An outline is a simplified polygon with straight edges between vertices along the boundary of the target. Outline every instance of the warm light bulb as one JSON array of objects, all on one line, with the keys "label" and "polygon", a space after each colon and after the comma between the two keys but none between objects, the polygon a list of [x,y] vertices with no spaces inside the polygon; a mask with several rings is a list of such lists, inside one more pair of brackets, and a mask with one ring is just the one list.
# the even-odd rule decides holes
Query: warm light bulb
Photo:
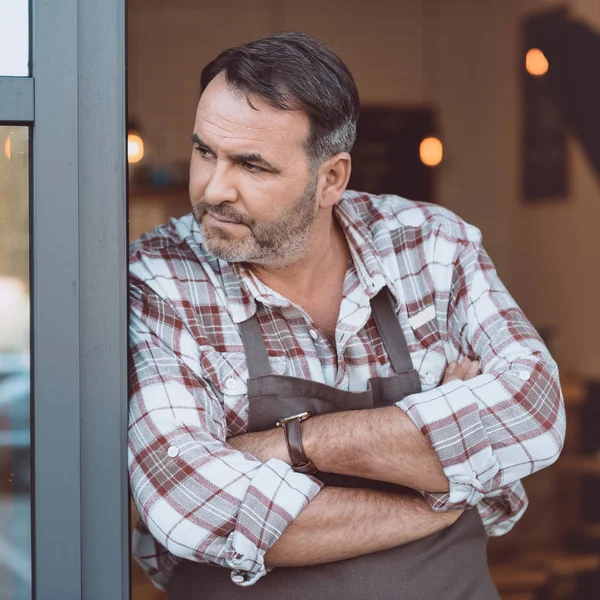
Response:
[{"label": "warm light bulb", "polygon": [[143,159],[144,155],[144,144],[142,139],[139,135],[135,134],[128,134],[128,162],[134,164],[139,162]]},{"label": "warm light bulb", "polygon": [[443,146],[441,141],[435,137],[429,137],[422,140],[420,147],[420,158],[423,164],[433,167],[438,165],[442,162],[443,156]]},{"label": "warm light bulb", "polygon": [[536,48],[531,48],[526,55],[526,69],[529,74],[537,77],[545,75],[549,68],[549,63],[542,51]]},{"label": "warm light bulb", "polygon": [[11,139],[10,134],[5,141],[4,150],[5,155],[9,160],[11,157]]}]

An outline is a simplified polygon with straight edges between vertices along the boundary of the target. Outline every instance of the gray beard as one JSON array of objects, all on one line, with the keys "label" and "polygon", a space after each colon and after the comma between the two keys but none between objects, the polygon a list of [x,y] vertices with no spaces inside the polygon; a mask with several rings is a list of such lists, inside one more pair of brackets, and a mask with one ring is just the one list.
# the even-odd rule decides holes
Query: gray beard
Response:
[{"label": "gray beard", "polygon": [[[225,203],[213,206],[201,201],[193,207],[193,215],[201,230],[204,246],[210,255],[228,262],[246,262],[276,269],[290,265],[306,254],[311,227],[317,217],[316,198],[317,181],[315,176],[307,185],[302,195],[291,209],[279,217],[276,221],[269,223],[258,223],[240,215]],[[249,233],[244,239],[235,239],[224,230],[212,230],[210,234],[202,219],[208,213],[248,226]]]}]

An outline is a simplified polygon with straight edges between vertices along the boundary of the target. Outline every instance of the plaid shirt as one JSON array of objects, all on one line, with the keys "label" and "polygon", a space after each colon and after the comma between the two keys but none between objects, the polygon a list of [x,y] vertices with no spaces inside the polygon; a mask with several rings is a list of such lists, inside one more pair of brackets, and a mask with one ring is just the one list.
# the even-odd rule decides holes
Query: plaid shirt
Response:
[{"label": "plaid shirt", "polygon": [[[246,432],[248,416],[247,365],[237,324],[257,313],[274,373],[316,380],[346,390],[365,390],[369,378],[394,374],[375,327],[369,301],[385,285],[391,290],[414,364],[421,377],[422,391],[397,403],[430,441],[450,482],[450,493],[423,494],[435,510],[477,507],[489,535],[506,534],[525,511],[528,501],[520,479],[556,461],[565,435],[565,417],[557,367],[540,338],[499,279],[482,245],[480,232],[444,208],[391,196],[374,196],[347,191],[334,212],[344,229],[354,261],[346,275],[334,349],[302,309],[266,286],[242,264],[230,264],[206,254],[198,227],[190,214],[153,230],[132,246],[130,261],[130,393],[129,472],[133,497],[141,517],[134,535],[134,555],[158,587],[164,587],[181,558],[230,568],[233,582],[248,586],[265,574],[264,555],[322,487],[316,480],[273,458],[265,463],[228,446],[225,438]],[[482,374],[470,380],[439,385],[449,362],[464,356],[481,361]]]}]

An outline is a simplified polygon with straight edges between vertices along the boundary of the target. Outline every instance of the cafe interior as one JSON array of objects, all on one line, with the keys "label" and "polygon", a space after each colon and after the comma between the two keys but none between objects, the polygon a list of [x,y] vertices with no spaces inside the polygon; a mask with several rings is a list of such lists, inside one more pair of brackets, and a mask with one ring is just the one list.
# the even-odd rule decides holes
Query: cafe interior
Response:
[{"label": "cafe interior", "polygon": [[[155,226],[190,212],[187,184],[192,129],[202,67],[223,49],[280,31],[299,31],[323,40],[346,62],[356,79],[362,106],[350,188],[373,193],[388,193],[439,204],[481,229],[485,245],[504,283],[541,334],[559,364],[568,420],[567,442],[559,462],[524,481],[530,501],[529,510],[510,534],[489,541],[488,552],[493,577],[503,600],[590,599],[600,597],[600,321],[597,308],[600,294],[600,110],[600,83],[591,75],[600,58],[600,3],[596,0],[573,0],[561,3],[539,0],[453,0],[327,0],[260,0],[249,4],[236,0],[177,0],[168,4],[155,0],[130,0],[128,18],[128,93],[130,182],[129,230],[132,241]],[[151,588],[135,563],[133,567],[133,598],[160,600],[167,595]]]}]

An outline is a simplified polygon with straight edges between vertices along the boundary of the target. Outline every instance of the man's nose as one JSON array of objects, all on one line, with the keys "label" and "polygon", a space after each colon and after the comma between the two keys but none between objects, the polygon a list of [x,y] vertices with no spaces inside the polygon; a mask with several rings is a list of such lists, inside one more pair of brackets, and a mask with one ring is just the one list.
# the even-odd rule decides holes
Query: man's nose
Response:
[{"label": "man's nose", "polygon": [[238,194],[233,175],[230,168],[225,164],[217,161],[204,192],[204,200],[208,203],[215,205],[225,202],[236,202],[238,198]]}]

